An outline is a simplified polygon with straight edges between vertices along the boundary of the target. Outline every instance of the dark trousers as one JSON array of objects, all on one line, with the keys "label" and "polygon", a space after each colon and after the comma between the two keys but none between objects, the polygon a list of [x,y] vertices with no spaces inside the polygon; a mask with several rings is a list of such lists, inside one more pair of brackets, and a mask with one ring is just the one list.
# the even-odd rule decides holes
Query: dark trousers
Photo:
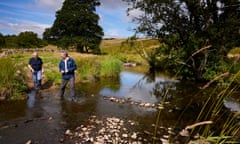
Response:
[{"label": "dark trousers", "polygon": [[60,96],[63,97],[64,95],[65,89],[68,82],[69,80],[70,84],[70,88],[71,94],[72,99],[75,99],[76,98],[75,91],[75,77],[71,77],[73,78],[68,79],[70,80],[62,79],[62,81],[60,89]]}]

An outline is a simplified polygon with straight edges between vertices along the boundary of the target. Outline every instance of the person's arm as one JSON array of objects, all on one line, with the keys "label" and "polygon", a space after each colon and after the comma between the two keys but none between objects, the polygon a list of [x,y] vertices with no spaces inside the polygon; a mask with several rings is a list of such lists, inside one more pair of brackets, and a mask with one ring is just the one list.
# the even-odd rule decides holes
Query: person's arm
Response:
[{"label": "person's arm", "polygon": [[71,59],[71,63],[68,69],[68,70],[72,72],[76,70],[77,68],[77,66],[74,60],[74,59],[71,58],[70,61]]},{"label": "person's arm", "polygon": [[42,75],[44,72],[43,63],[42,65],[42,69],[41,67]]},{"label": "person's arm", "polygon": [[32,73],[33,71],[34,73],[34,70],[31,65],[31,60],[30,58],[28,65],[28,66]]},{"label": "person's arm", "polygon": [[28,66],[32,73],[33,71],[34,73],[34,70],[30,64],[28,64]]},{"label": "person's arm", "polygon": [[62,59],[59,64],[59,70],[63,75],[64,71],[62,64]]}]

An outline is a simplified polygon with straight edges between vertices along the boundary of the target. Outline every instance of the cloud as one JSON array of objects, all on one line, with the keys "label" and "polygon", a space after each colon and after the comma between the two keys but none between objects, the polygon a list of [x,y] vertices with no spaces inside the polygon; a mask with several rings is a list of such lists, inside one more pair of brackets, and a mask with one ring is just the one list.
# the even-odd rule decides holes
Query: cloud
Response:
[{"label": "cloud", "polygon": [[132,36],[132,32],[131,31],[127,31],[122,29],[116,29],[118,28],[114,29],[115,28],[111,29],[107,29],[104,34],[105,34],[104,37],[105,38],[125,38],[129,36]]},{"label": "cloud", "polygon": [[127,7],[127,3],[122,1],[123,0],[100,0],[101,4],[100,8],[101,7],[102,7],[110,9],[126,9]]},{"label": "cloud", "polygon": [[109,29],[105,32],[105,36],[103,37],[110,38],[119,38],[120,37],[119,32],[117,29]]},{"label": "cloud", "polygon": [[18,19],[14,20],[10,19],[12,20],[0,20],[0,30],[3,31],[7,32],[8,33],[19,34],[21,32],[27,31],[31,31],[37,33],[39,37],[41,37],[43,32],[44,32],[47,27],[50,27],[50,25],[46,24],[38,23],[33,21],[25,20],[20,20]]},{"label": "cloud", "polygon": [[64,1],[65,0],[34,0],[34,6],[39,8],[46,9],[53,11],[59,10],[61,8]]},{"label": "cloud", "polygon": [[127,16],[125,20],[128,22],[132,22],[133,19],[139,17],[145,13],[139,9],[134,9],[128,12],[129,14],[128,18]]}]

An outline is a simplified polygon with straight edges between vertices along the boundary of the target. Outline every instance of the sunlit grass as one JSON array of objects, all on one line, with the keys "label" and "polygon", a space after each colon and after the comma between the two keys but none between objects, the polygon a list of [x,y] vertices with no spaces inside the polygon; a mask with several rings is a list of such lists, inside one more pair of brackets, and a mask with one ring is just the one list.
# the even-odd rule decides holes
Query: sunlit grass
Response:
[{"label": "sunlit grass", "polygon": [[100,61],[99,63],[99,58],[95,57],[89,57],[85,58],[80,58],[76,60],[78,68],[77,71],[78,72],[77,77],[81,78],[80,79],[80,80],[87,81],[90,79],[94,78],[95,76],[99,75],[99,65]]},{"label": "sunlit grass", "polygon": [[18,66],[17,63],[16,63],[9,58],[1,58],[0,63],[1,70],[0,71],[0,90],[1,92],[4,91],[6,92],[7,99],[21,99],[23,98],[23,94],[27,91],[27,87],[25,79],[25,75],[23,75],[23,71],[22,67]]},{"label": "sunlit grass", "polygon": [[230,54],[234,54],[232,55],[236,54],[240,54],[240,47],[236,47],[236,48],[231,49],[229,53]]},{"label": "sunlit grass", "polygon": [[100,64],[100,77],[114,77],[118,76],[121,71],[122,65],[121,61],[120,60],[113,57],[109,57],[104,59],[103,59]]}]

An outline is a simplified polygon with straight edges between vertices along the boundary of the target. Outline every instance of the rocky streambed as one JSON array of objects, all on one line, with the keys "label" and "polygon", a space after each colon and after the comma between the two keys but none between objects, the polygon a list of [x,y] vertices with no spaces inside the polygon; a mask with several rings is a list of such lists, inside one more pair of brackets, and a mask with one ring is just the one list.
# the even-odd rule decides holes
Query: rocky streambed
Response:
[{"label": "rocky streambed", "polygon": [[[97,116],[91,116],[88,120],[88,125],[82,125],[72,130],[66,130],[65,133],[66,138],[65,140],[71,143],[80,144],[86,143],[101,144],[107,143],[108,144],[136,144],[153,143],[153,141],[156,143],[168,144],[170,143],[169,139],[170,135],[175,135],[171,128],[166,129],[162,127],[157,131],[158,135],[162,131],[166,131],[169,133],[166,135],[161,136],[163,137],[158,137],[154,136],[154,134],[146,130],[142,131],[137,131],[138,123],[137,121],[129,120],[125,120],[115,117],[105,117],[101,119],[97,118]],[[154,130],[155,126],[153,123],[152,127]],[[177,141],[175,141],[175,143],[180,143]],[[64,142],[64,140],[61,141]]]}]

